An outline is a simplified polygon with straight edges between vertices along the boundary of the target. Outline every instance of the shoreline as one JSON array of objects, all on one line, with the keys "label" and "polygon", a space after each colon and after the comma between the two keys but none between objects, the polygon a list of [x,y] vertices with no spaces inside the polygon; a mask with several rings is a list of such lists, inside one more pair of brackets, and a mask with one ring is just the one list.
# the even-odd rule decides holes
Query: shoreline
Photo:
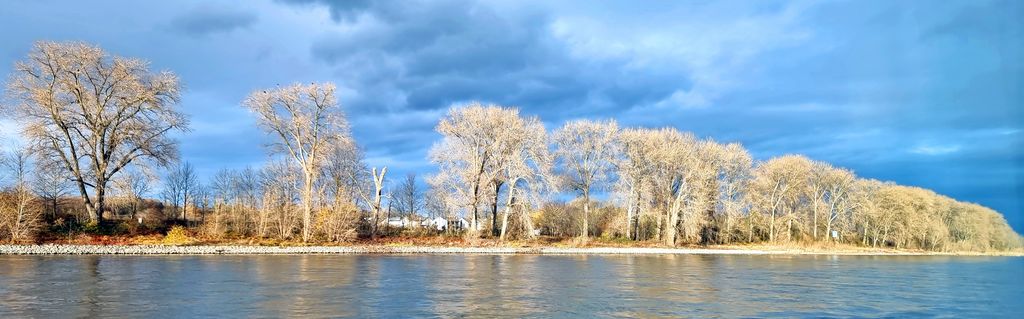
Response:
[{"label": "shoreline", "polygon": [[849,256],[996,256],[1019,257],[1024,255],[1019,252],[939,252],[884,250],[850,251],[801,250],[797,249],[753,249],[728,247],[724,248],[662,248],[640,247],[480,247],[424,246],[357,245],[349,246],[266,246],[244,245],[193,245],[189,246],[161,245],[85,245],[63,244],[45,244],[41,245],[0,245],[0,255],[361,255],[571,255],[826,255]]}]

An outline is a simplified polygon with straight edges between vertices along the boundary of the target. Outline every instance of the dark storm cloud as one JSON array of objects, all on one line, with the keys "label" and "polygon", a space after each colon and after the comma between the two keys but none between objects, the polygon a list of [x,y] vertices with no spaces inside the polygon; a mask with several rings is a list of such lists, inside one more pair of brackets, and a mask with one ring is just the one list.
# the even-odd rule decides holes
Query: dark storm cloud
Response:
[{"label": "dark storm cloud", "polygon": [[[401,99],[385,103],[377,99],[355,100],[352,108],[361,110],[402,109],[418,110],[447,108],[452,103],[480,100],[522,107],[528,111],[553,116],[576,113],[601,111],[601,105],[587,105],[590,99],[602,100],[617,110],[634,105],[656,102],[667,97],[678,87],[689,82],[684,74],[670,70],[627,69],[628,60],[591,62],[572,58],[567,44],[554,37],[551,28],[552,18],[545,13],[528,10],[502,13],[479,3],[463,1],[440,1],[419,6],[386,2],[354,8],[344,3],[326,2],[330,12],[344,12],[348,17],[337,22],[351,25],[357,32],[338,32],[319,39],[312,47],[313,57],[343,72],[373,67],[371,78],[355,78],[347,84],[357,87],[360,92],[388,92],[399,95]],[[390,65],[382,68],[368,65]]]},{"label": "dark storm cloud", "polygon": [[255,14],[225,7],[210,5],[201,5],[174,18],[170,23],[171,29],[193,36],[203,36],[216,33],[227,32],[248,27],[257,21]]},{"label": "dark storm cloud", "polygon": [[370,0],[353,0],[349,1],[343,0],[278,0],[278,2],[295,5],[316,5],[323,4],[329,9],[330,15],[332,20],[340,22],[343,21],[350,21],[356,19],[358,15],[374,4],[374,2]]}]

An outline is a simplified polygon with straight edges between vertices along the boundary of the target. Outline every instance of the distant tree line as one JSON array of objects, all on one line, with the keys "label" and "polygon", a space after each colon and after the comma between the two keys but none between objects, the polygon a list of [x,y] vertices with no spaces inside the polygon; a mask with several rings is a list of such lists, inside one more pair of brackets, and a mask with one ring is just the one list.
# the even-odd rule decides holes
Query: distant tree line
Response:
[{"label": "distant tree line", "polygon": [[[275,239],[308,242],[338,242],[419,229],[420,234],[457,233],[471,238],[524,239],[545,236],[657,241],[665,245],[756,243],[840,243],[865,246],[937,250],[1004,250],[1021,248],[1022,241],[998,212],[976,204],[960,202],[924,189],[859,178],[851,171],[793,154],[756,162],[739,143],[723,144],[671,128],[622,128],[613,120],[576,120],[549,132],[538,118],[521,115],[517,108],[475,103],[451,109],[435,128],[443,137],[428,154],[438,171],[427,177],[424,189],[412,173],[393,186],[386,181],[387,167],[368,168],[329,83],[300,84],[257,90],[240,103],[273,140],[264,166],[220,170],[204,182],[190,162],[180,160],[172,132],[189,132],[188,117],[179,110],[180,84],[173,72],[152,72],[144,60],[113,56],[92,45],[75,42],[38,42],[25,60],[18,62],[7,84],[3,112],[23,125],[24,147],[4,154],[0,202],[0,239],[23,242],[49,238],[64,231],[134,232],[180,224],[209,239]],[[558,194],[572,194],[576,199],[560,203]],[[443,225],[426,223],[431,216],[447,222]],[[400,217],[402,227],[391,226]]]},{"label": "distant tree line", "polygon": [[[568,122],[547,137],[537,118],[522,118],[515,108],[475,104],[451,110],[436,128],[445,138],[432,149],[432,158],[441,171],[431,179],[431,186],[441,190],[449,209],[477,216],[481,210],[491,210],[492,222],[497,215],[499,201],[507,209],[503,217],[518,216],[525,225],[540,225],[542,232],[558,236],[601,236],[660,241],[667,245],[802,242],[839,242],[866,246],[944,250],[1003,250],[1021,247],[1021,239],[998,212],[976,204],[959,202],[928,190],[855,177],[851,171],[798,155],[787,155],[756,162],[740,144],[722,144],[671,128],[620,128],[613,120],[581,120]],[[550,202],[554,190],[572,191],[579,196],[566,205]],[[595,203],[593,194],[603,192],[608,199]],[[505,229],[505,221],[491,229]],[[536,214],[539,224],[529,219]]]}]

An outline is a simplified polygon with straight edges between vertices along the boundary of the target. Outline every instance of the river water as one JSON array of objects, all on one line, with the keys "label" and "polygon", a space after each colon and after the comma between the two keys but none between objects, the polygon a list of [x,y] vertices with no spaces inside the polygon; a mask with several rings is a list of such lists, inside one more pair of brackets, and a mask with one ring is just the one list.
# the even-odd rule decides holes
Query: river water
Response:
[{"label": "river water", "polygon": [[1024,314],[1024,257],[926,257],[669,255],[649,256],[435,255],[388,256],[376,255],[276,255],[272,256],[0,256],[0,318],[13,317],[363,317],[759,317],[770,316],[797,317],[1014,317]]}]

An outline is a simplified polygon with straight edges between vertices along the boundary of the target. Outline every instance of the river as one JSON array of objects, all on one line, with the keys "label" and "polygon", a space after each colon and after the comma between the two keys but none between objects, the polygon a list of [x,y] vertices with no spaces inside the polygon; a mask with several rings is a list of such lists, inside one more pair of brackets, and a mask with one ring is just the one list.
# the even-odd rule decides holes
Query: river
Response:
[{"label": "river", "polygon": [[305,255],[219,256],[0,256],[0,317],[327,317],[757,317],[772,316],[795,317],[849,316],[888,317],[1011,317],[1024,313],[1024,257],[869,256],[617,255],[559,256],[541,255]]}]

